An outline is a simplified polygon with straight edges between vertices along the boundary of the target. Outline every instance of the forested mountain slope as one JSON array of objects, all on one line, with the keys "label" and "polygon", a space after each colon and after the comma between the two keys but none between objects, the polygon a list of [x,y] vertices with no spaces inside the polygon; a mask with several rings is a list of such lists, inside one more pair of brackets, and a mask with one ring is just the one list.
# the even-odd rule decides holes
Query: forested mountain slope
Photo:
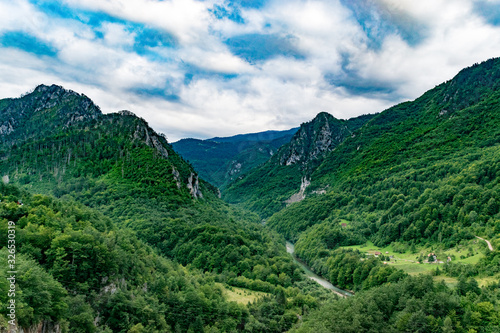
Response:
[{"label": "forested mountain slope", "polygon": [[[302,201],[291,205],[270,218],[267,224],[296,242],[296,253],[327,276],[330,269],[326,263],[329,256],[340,246],[363,243],[368,239],[381,246],[396,242],[419,245],[432,244],[448,247],[480,234],[498,243],[500,228],[500,88],[500,59],[493,59],[463,70],[452,80],[438,86],[414,101],[400,104],[381,113],[332,151],[313,173],[308,197]],[[326,194],[315,194],[322,188]]]},{"label": "forested mountain slope", "polygon": [[[248,311],[235,303],[228,303],[222,293],[222,287],[216,284],[213,277],[209,277],[198,271],[190,270],[162,257],[151,247],[138,239],[133,232],[119,227],[109,218],[94,210],[72,201],[63,201],[40,195],[31,195],[13,186],[0,184],[0,235],[7,235],[8,220],[16,224],[16,323],[26,331],[65,332],[146,332],[199,331],[208,326],[225,331],[235,330],[237,326],[248,320]],[[6,278],[7,256],[7,238],[0,238],[0,304],[0,330],[4,331],[9,326],[7,322],[8,282]]]},{"label": "forested mountain slope", "polygon": [[205,140],[191,139],[183,139],[176,142],[172,143],[173,148],[184,158],[189,161],[204,179],[223,190],[228,184],[247,172],[267,161],[281,146],[289,141],[298,128],[294,128],[286,131],[270,131],[248,134],[242,134],[231,137],[217,137]]},{"label": "forested mountain slope", "polygon": [[56,86],[41,86],[22,98],[0,101],[0,126],[9,130],[2,137],[0,171],[4,181],[21,185],[33,193],[43,193],[77,201],[98,210],[114,220],[119,227],[129,227],[136,231],[140,239],[159,249],[162,254],[184,265],[222,275],[230,283],[248,286],[255,290],[274,291],[277,286],[287,287],[302,278],[285,251],[284,243],[278,235],[262,228],[257,218],[250,213],[232,208],[216,197],[217,189],[200,179],[191,166],[175,153],[164,137],[154,132],[144,120],[127,111],[104,115],[87,97]]},{"label": "forested mountain slope", "polygon": [[366,115],[346,120],[339,120],[325,112],[320,112],[312,121],[302,124],[289,143],[283,145],[269,161],[230,184],[224,192],[224,199],[232,203],[239,203],[244,207],[257,212],[264,217],[269,216],[285,206],[292,195],[303,192],[308,183],[312,173],[318,167],[325,156],[365,123],[374,115]]}]

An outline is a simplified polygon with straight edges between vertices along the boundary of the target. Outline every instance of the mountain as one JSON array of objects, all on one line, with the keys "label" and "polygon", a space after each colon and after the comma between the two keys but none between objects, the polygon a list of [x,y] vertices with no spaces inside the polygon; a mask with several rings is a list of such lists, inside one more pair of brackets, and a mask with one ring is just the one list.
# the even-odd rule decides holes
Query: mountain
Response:
[{"label": "mountain", "polygon": [[[464,244],[472,244],[478,234],[499,243],[500,226],[500,59],[492,59],[463,70],[453,79],[434,88],[415,100],[397,105],[379,114],[329,153],[311,175],[311,183],[306,192],[306,200],[289,205],[268,219],[267,225],[295,242],[297,255],[337,283],[341,280],[338,270],[328,263],[327,259],[341,247],[372,241],[375,246],[429,247],[446,249]],[[354,281],[339,283],[352,288]],[[491,276],[499,273],[490,271]]]},{"label": "mountain", "polygon": [[[223,195],[226,200],[251,209],[266,218],[266,225],[294,242],[296,255],[314,271],[338,287],[356,291],[356,295],[349,299],[329,303],[313,311],[299,324],[294,327],[293,332],[331,331],[336,332],[447,332],[459,331],[498,332],[499,307],[492,305],[500,299],[499,279],[500,205],[500,57],[464,69],[451,80],[437,86],[413,101],[399,104],[376,115],[350,133],[348,127],[321,114],[308,124],[303,124],[288,145],[284,145],[267,163],[229,185]],[[431,258],[437,254],[444,259],[449,252],[448,261],[433,267]],[[491,292],[488,311],[481,310],[480,300]],[[478,243],[477,237],[488,239],[494,244],[493,251]],[[473,311],[486,321],[474,324],[468,321]],[[453,282],[454,290],[445,285],[442,275]],[[463,311],[460,302],[469,303],[470,310]],[[495,281],[486,288],[487,280]],[[454,320],[451,314],[459,314]]]},{"label": "mountain", "polygon": [[289,143],[283,145],[266,163],[242,176],[228,186],[224,192],[224,199],[231,203],[239,203],[244,207],[260,213],[264,217],[268,216],[289,204],[303,199],[305,189],[308,185],[312,172],[318,167],[325,156],[356,131],[360,127],[371,119],[374,115],[366,115],[346,120],[339,120],[325,112],[320,112],[312,121],[302,124]]},{"label": "mountain", "polygon": [[187,202],[190,197],[203,197],[202,188],[206,191],[213,190],[209,184],[201,185],[194,170],[176,154],[164,138],[153,131],[144,120],[127,111],[105,115],[87,97],[54,85],[50,86],[38,86],[31,94],[18,99],[9,99],[0,101],[0,128],[4,130],[2,137],[0,171],[4,177],[41,190],[41,186],[54,187],[76,178],[85,177],[102,177],[105,183],[119,183],[123,185],[133,186],[138,183],[147,184],[144,191],[168,193],[162,197],[176,201]]},{"label": "mountain", "polygon": [[55,85],[50,86],[40,85],[32,92],[19,99],[4,99],[0,101],[0,109],[2,110],[0,114],[0,139],[3,144],[20,140],[26,140],[32,137],[42,137],[48,135],[55,130],[63,128],[68,128],[75,124],[96,119],[101,115],[100,109],[89,99],[85,96],[72,91],[67,90]]},{"label": "mountain", "polygon": [[[85,96],[57,86],[42,86],[20,98],[0,100],[0,127],[3,131],[0,146],[0,175],[6,184],[0,206],[2,228],[7,229],[7,219],[16,221],[22,239],[18,254],[30,265],[34,262],[46,272],[48,281],[58,281],[67,294],[80,295],[74,302],[87,313],[86,318],[76,318],[70,331],[77,331],[79,319],[92,324],[86,331],[105,330],[106,326],[117,332],[126,332],[140,324],[152,332],[174,330],[185,332],[215,325],[224,331],[242,330],[247,321],[260,325],[259,320],[269,320],[280,313],[248,316],[249,308],[227,303],[227,297],[221,297],[222,289],[213,285],[214,281],[269,294],[267,302],[276,303],[275,293],[283,296],[284,289],[304,280],[300,270],[286,253],[283,237],[261,225],[254,214],[229,206],[217,197],[217,189],[200,178],[191,166],[177,154],[163,136],[158,134],[142,119],[127,111],[103,115],[97,106]],[[146,264],[151,260],[160,263],[146,266],[140,263],[143,257],[128,259],[126,252],[123,259],[115,262],[113,251],[141,252],[126,242],[142,242],[155,254],[144,254]],[[18,315],[23,327],[37,325],[41,320],[68,319],[62,314],[53,317],[49,311],[28,319],[29,311]],[[109,276],[98,265],[126,265],[130,264],[131,275],[113,274],[114,286],[108,285]],[[114,246],[118,240],[114,230],[129,232],[132,238],[124,240],[123,249]],[[154,309],[148,319],[135,310],[152,301]],[[160,261],[166,258],[188,268],[172,268]],[[16,187],[37,194],[49,195],[48,199],[35,199]],[[285,321],[275,327],[276,332],[288,329],[294,321]],[[168,282],[147,278],[147,274],[164,274]],[[95,214],[103,215],[94,227],[88,220]],[[191,291],[202,286],[206,296],[191,295]],[[130,318],[122,322],[108,323],[107,318]],[[184,311],[191,311],[192,315],[181,319],[175,316]],[[25,289],[28,294],[37,292],[33,285],[26,284]],[[106,299],[106,288],[120,291]],[[34,202],[51,200],[56,197],[46,208]],[[218,304],[226,311],[218,320]],[[191,310],[184,302],[194,302],[196,310]],[[298,314],[299,308],[290,306],[287,311]],[[262,303],[255,303],[253,311],[259,312]],[[88,207],[80,212],[72,203]],[[128,303],[127,299],[139,297],[138,303]],[[176,275],[187,274],[188,283]],[[156,294],[148,295],[147,288],[154,288]],[[51,312],[58,305],[46,305]],[[211,291],[219,294],[207,296]],[[23,276],[30,277],[27,270]]]},{"label": "mountain", "polygon": [[244,134],[240,134],[228,137],[214,137],[205,141],[220,142],[220,143],[227,142],[231,143],[252,142],[268,142],[285,137],[290,137],[294,135],[298,128],[292,128],[292,129],[281,131],[272,130],[255,133]]},{"label": "mountain", "polygon": [[[11,285],[7,279],[10,264],[16,267],[16,325],[24,331],[57,332],[213,332],[499,332],[500,309],[500,196],[500,59],[492,59],[463,70],[455,78],[432,89],[414,101],[400,104],[380,113],[341,121],[324,112],[304,125],[269,160],[231,184],[224,195],[240,205],[231,205],[218,198],[218,190],[198,176],[191,165],[177,154],[163,136],[157,134],[146,122],[127,111],[104,115],[86,96],[55,86],[41,86],[21,98],[0,100],[0,176],[0,235],[9,235],[15,230],[15,249],[7,236],[0,239],[0,304],[0,333],[10,330]],[[355,296],[340,299],[305,276],[285,250],[285,237],[302,264],[340,288],[353,291]],[[255,214],[240,207],[251,207]]]},{"label": "mountain", "polygon": [[298,128],[294,128],[286,131],[267,131],[258,133],[242,134],[230,137],[217,137],[205,140],[191,139],[183,139],[173,143],[172,146],[182,157],[190,162],[203,178],[223,190],[227,185],[241,175],[256,167],[268,160],[278,149],[281,146],[289,141]]}]

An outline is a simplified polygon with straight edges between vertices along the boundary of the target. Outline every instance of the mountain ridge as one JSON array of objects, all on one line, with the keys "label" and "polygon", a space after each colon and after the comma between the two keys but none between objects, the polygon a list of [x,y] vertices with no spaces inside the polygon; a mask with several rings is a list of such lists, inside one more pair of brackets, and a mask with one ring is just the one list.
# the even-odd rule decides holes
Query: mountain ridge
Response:
[{"label": "mountain ridge", "polygon": [[[271,157],[266,163],[240,177],[229,185],[223,193],[223,198],[232,204],[239,204],[248,209],[260,213],[263,218],[269,217],[274,213],[294,201],[303,199],[306,186],[312,173],[320,165],[323,158],[360,127],[374,117],[374,115],[364,115],[346,120],[340,120],[325,112],[320,112],[315,118],[308,122],[303,123],[290,141],[279,148],[278,152]],[[252,189],[248,192],[248,186]]]},{"label": "mountain ridge", "polygon": [[205,140],[193,139],[182,139],[172,144],[173,148],[184,158],[189,161],[202,177],[218,187],[222,190],[231,182],[241,175],[246,173],[268,160],[278,149],[281,146],[290,140],[296,129],[291,129],[284,131],[268,131],[256,133],[245,134],[241,134],[230,137],[217,137]]}]

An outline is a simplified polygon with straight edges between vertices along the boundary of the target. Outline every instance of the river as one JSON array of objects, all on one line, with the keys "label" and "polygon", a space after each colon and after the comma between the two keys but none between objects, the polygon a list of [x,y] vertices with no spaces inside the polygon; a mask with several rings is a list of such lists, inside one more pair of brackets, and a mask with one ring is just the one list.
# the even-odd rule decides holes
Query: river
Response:
[{"label": "river", "polygon": [[308,266],[295,256],[294,251],[294,245],[287,241],[286,244],[286,249],[288,253],[292,256],[294,262],[298,264],[302,268],[305,273],[307,277],[316,282],[322,286],[333,291],[338,295],[343,297],[352,296],[352,293],[338,288],[333,285],[328,281],[314,273]]}]

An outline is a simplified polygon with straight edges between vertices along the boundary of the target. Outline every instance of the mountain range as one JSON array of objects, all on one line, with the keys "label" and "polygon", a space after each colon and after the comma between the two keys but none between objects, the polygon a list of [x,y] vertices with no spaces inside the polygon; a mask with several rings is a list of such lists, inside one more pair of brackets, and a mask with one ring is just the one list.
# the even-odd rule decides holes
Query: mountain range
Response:
[{"label": "mountain range", "polygon": [[[379,113],[340,121],[325,111],[290,131],[272,131],[203,140],[185,139],[172,144],[129,110],[105,115],[87,96],[56,86],[41,85],[19,98],[0,99],[0,230],[7,235],[8,220],[16,224],[17,295],[16,323],[26,331],[50,332],[497,332],[500,324],[500,235],[500,59],[491,59],[463,70],[452,79],[435,87],[413,101],[401,103]],[[339,288],[353,291],[355,295],[344,300],[306,278],[298,264],[307,266]],[[0,302],[7,305],[7,238],[0,239]],[[7,307],[0,309],[0,331],[8,330]],[[286,252],[285,240],[295,244],[296,261]],[[448,253],[448,261],[440,265],[429,262]],[[490,240],[493,250],[488,249],[478,238]]]},{"label": "mountain range", "polygon": [[205,140],[191,139],[183,139],[176,142],[172,143],[172,147],[184,158],[189,161],[200,174],[205,179],[221,189],[223,189],[230,183],[235,180],[243,174],[265,162],[284,144],[288,142],[298,129],[297,127],[286,131],[270,131],[248,134],[242,134],[230,137],[217,137]]}]

